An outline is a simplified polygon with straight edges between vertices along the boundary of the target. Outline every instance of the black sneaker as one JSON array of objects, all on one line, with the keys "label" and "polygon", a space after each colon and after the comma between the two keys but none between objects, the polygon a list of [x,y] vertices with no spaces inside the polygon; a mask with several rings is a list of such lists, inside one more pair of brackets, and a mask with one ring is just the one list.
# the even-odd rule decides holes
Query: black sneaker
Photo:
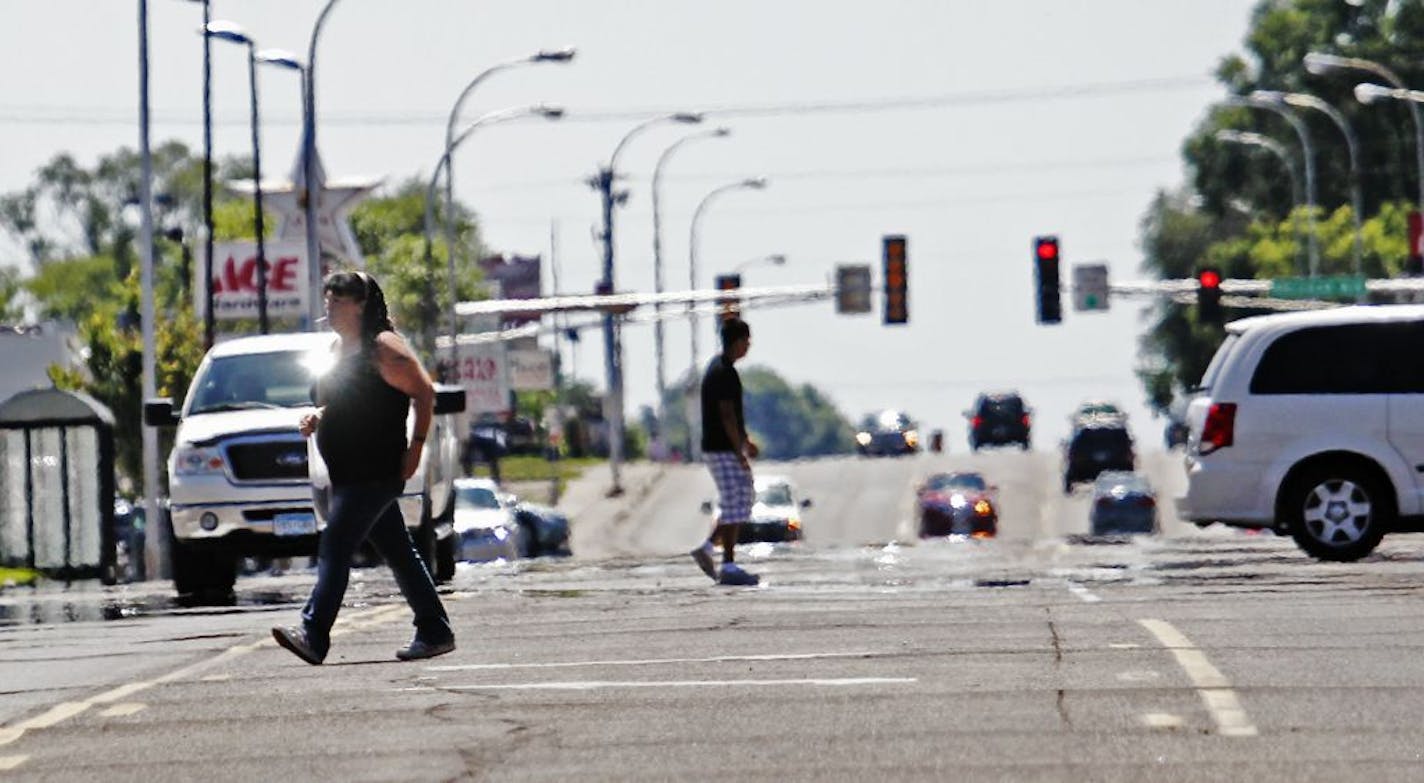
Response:
[{"label": "black sneaker", "polygon": [[310,643],[304,630],[301,626],[272,627],[273,637],[278,644],[311,665],[320,665],[324,659],[324,654],[318,654]]},{"label": "black sneaker", "polygon": [[396,657],[403,661],[426,659],[446,654],[455,650],[455,643],[453,639],[437,643],[429,643],[416,638],[407,647],[397,650]]}]

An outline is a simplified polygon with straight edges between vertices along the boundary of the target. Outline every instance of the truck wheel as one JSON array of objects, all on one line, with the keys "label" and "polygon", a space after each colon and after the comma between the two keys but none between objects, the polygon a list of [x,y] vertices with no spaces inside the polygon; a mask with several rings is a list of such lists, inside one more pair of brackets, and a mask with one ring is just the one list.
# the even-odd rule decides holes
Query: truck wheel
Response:
[{"label": "truck wheel", "polygon": [[231,600],[237,573],[237,557],[223,550],[197,546],[178,541],[173,541],[171,557],[174,585],[177,593],[203,603],[221,603]]},{"label": "truck wheel", "polygon": [[1392,496],[1384,485],[1368,472],[1348,463],[1331,463],[1313,467],[1298,475],[1286,489],[1281,510],[1282,516],[1298,546],[1316,559],[1334,561],[1354,561],[1370,553],[1393,523],[1396,514]]}]

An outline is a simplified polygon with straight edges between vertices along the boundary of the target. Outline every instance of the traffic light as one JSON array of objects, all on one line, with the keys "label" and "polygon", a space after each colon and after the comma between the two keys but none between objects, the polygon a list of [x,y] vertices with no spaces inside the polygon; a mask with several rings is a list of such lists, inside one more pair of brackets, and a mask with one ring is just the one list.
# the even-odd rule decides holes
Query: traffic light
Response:
[{"label": "traffic light", "polygon": [[[719,298],[719,321],[725,321],[739,317],[739,298],[732,296]],[[715,284],[717,289],[723,291],[731,291],[741,287],[741,279],[739,274],[724,274],[715,276]]]},{"label": "traffic light", "polygon": [[871,312],[872,280],[870,265],[839,265],[836,271],[836,312],[842,314],[858,314]]},{"label": "traffic light", "polygon": [[885,294],[884,324],[888,325],[908,323],[908,279],[906,238],[902,235],[883,236],[883,254]]},{"label": "traffic light", "polygon": [[1037,322],[1043,324],[1055,324],[1061,322],[1060,272],[1060,252],[1058,236],[1039,236],[1034,239],[1034,258],[1037,288]]},{"label": "traffic light", "polygon": [[1220,271],[1213,267],[1207,267],[1199,270],[1197,274],[1198,288],[1197,295],[1198,321],[1202,323],[1219,324],[1223,322],[1223,312],[1221,302],[1221,283],[1222,279]]}]

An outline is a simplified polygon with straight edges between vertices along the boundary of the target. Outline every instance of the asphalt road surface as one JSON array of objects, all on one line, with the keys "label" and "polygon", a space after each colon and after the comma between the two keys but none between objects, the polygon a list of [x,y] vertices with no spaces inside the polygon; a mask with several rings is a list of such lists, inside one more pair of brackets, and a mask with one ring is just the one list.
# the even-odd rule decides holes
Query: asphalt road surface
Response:
[{"label": "asphalt road surface", "polygon": [[[1006,452],[899,459],[840,459],[757,467],[792,476],[812,499],[803,545],[746,547],[740,559],[764,578],[757,589],[711,585],[684,554],[709,525],[696,508],[712,489],[697,467],[668,470],[630,496],[622,514],[574,521],[576,558],[461,567],[445,598],[460,640],[455,653],[432,661],[399,664],[391,655],[410,635],[409,616],[383,569],[358,571],[326,666],[310,667],[270,643],[269,625],[293,622],[313,578],[310,571],[242,579],[234,607],[181,608],[158,583],[102,590],[88,586],[0,593],[0,778],[7,780],[1094,780],[1417,781],[1424,773],[1424,612],[1424,537],[1392,535],[1371,558],[1352,564],[1319,563],[1303,556],[1288,538],[1180,525],[1165,507],[1163,535],[1105,542],[1086,538],[1087,492],[1064,498],[1055,454]],[[912,489],[923,474],[945,466],[980,468],[999,488],[1003,514],[997,540],[917,542],[911,537]],[[1142,458],[1165,500],[1181,483],[1179,454]]]}]

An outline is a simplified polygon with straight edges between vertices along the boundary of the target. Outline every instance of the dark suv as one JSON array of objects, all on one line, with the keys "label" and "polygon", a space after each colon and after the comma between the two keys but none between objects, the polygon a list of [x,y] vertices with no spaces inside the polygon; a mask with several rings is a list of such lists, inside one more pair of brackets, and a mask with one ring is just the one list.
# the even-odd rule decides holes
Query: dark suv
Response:
[{"label": "dark suv", "polygon": [[1116,417],[1102,417],[1081,421],[1070,436],[1065,453],[1064,476],[1064,493],[1071,493],[1075,483],[1094,481],[1101,472],[1110,470],[1131,471],[1135,470],[1135,457],[1132,440],[1121,419]]},{"label": "dark suv", "polygon": [[964,413],[969,420],[969,441],[971,449],[977,451],[981,446],[1018,444],[1024,450],[1030,449],[1031,431],[1031,413],[1018,393],[979,394],[972,408]]}]

